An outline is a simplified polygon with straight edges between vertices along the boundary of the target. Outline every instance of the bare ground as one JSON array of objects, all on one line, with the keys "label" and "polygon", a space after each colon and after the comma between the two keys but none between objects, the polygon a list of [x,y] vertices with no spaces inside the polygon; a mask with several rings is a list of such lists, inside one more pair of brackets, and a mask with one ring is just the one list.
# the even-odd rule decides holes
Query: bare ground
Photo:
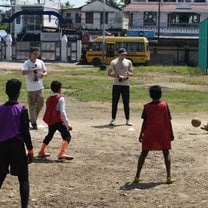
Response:
[{"label": "bare ground", "polygon": [[[196,116],[201,118],[202,122],[206,124],[208,116],[207,113],[190,114],[177,114],[172,112],[175,139],[172,144],[171,157],[172,155],[172,174],[176,181],[170,185],[165,184],[166,178],[164,162],[161,152],[150,152],[147,158],[141,174],[142,181],[138,184],[132,184],[136,171],[137,161],[141,148],[138,138],[141,125],[141,112],[135,108],[135,103],[131,113],[132,121],[134,124],[133,129],[126,126],[125,123],[122,105],[120,103],[118,112],[117,125],[113,128],[108,126],[110,119],[111,103],[79,102],[72,98],[67,98],[67,110],[73,126],[72,137],[72,141],[69,147],[69,153],[75,157],[73,161],[57,162],[57,155],[59,151],[61,141],[59,133],[56,133],[47,150],[51,153],[51,157],[46,160],[35,158],[34,163],[30,165],[30,207],[35,208],[151,208],[204,208],[208,207],[208,161],[207,157],[208,143],[208,133],[198,128],[191,127],[190,119]],[[20,207],[20,202],[17,177],[8,176],[4,183],[0,192],[0,208],[15,208]],[[39,124],[40,127],[38,131],[31,131],[34,146],[37,154],[43,139],[47,133],[47,129],[44,123],[40,119]]]}]

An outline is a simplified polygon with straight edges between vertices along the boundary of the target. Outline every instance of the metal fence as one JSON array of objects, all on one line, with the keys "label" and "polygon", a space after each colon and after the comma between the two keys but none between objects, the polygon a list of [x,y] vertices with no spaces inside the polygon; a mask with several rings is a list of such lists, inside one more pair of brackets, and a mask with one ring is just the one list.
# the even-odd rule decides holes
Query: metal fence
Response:
[{"label": "metal fence", "polygon": [[6,46],[5,42],[0,41],[0,60],[4,60],[6,57]]},{"label": "metal fence", "polygon": [[[12,42],[12,55],[11,59],[14,61],[22,61],[28,59],[29,55],[30,48],[33,47],[38,47],[40,51],[40,55],[39,58],[45,61],[51,61],[60,62],[61,60],[61,49],[62,51],[61,45],[61,41],[19,41],[15,42]],[[77,41],[72,41],[67,43],[67,50],[68,62],[75,62],[79,61],[78,58],[79,58],[77,54]],[[0,60],[5,60],[6,58],[6,43],[2,41],[0,41]]]}]

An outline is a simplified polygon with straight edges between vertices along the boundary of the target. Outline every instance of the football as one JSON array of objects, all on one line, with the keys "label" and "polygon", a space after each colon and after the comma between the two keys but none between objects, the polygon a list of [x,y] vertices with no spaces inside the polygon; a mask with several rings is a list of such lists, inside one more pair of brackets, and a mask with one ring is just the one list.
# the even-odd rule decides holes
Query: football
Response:
[{"label": "football", "polygon": [[191,121],[192,126],[195,127],[199,127],[201,124],[201,120],[198,118],[193,118]]}]

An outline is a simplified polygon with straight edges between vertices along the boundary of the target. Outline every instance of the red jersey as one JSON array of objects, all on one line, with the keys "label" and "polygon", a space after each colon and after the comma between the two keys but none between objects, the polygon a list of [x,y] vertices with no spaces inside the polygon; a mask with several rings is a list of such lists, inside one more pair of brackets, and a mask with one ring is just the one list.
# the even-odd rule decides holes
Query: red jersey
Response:
[{"label": "red jersey", "polygon": [[62,120],[60,111],[56,110],[56,106],[61,96],[59,95],[54,95],[56,96],[52,96],[48,97],[47,101],[46,102],[46,110],[44,114],[43,119],[49,126],[59,122],[63,122],[63,120]]},{"label": "red jersey", "polygon": [[158,150],[171,149],[171,128],[170,123],[171,117],[170,112],[168,106],[166,102],[161,101],[156,103],[154,102],[149,103],[145,105],[144,106],[144,110],[142,116],[142,117],[146,122],[146,126],[144,130],[143,138],[142,143],[142,150]]}]

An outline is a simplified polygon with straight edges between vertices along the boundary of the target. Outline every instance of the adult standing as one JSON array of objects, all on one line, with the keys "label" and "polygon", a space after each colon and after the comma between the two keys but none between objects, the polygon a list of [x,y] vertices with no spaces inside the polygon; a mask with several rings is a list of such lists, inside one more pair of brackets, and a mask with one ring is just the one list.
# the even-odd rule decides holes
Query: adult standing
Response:
[{"label": "adult standing", "polygon": [[133,70],[132,62],[130,60],[126,59],[127,52],[125,48],[120,48],[118,51],[118,56],[116,59],[112,60],[108,69],[108,76],[114,78],[114,82],[112,90],[112,119],[110,123],[111,126],[114,126],[116,118],[118,102],[121,94],[124,107],[124,111],[126,120],[126,125],[131,126],[132,124],[130,121],[130,110],[129,106],[130,94],[130,88],[129,77],[132,76]]},{"label": "adult standing", "polygon": [[39,53],[39,49],[36,47],[32,47],[30,50],[30,55],[29,59],[25,61],[22,67],[22,74],[27,76],[26,77],[26,86],[28,94],[28,98],[29,110],[30,120],[32,128],[30,129],[36,130],[38,129],[37,122],[38,115],[44,104],[43,89],[44,89],[43,82],[42,78],[47,75],[47,69],[43,61],[39,59],[38,60]]}]

